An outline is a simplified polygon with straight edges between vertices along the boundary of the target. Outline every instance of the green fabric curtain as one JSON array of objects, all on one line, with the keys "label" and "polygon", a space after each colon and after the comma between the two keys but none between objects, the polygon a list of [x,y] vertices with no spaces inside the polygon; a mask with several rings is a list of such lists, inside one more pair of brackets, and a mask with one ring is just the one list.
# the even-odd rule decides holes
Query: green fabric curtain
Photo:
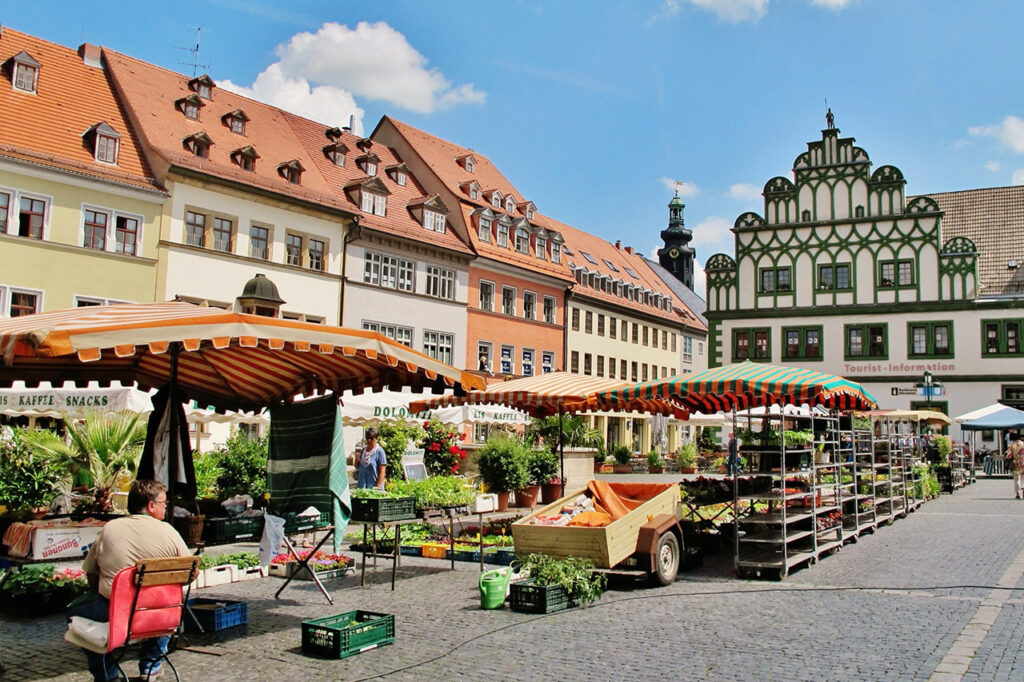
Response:
[{"label": "green fabric curtain", "polygon": [[343,440],[341,413],[335,397],[330,396],[323,398],[271,408],[271,416],[268,461],[268,489],[271,509],[280,514],[305,511],[311,505],[322,512],[331,510],[334,528],[334,551],[337,553],[351,514],[351,504]]}]

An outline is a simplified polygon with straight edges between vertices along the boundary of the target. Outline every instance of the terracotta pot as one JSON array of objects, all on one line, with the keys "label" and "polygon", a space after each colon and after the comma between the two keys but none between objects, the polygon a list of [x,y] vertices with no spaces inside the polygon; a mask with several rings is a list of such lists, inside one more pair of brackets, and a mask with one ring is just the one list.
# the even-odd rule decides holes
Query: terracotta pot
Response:
[{"label": "terracotta pot", "polygon": [[649,464],[648,470],[650,474],[659,474],[664,473],[664,466],[650,466]]},{"label": "terracotta pot", "polygon": [[718,473],[722,474],[726,474],[728,470],[727,466],[719,466],[717,469]]},{"label": "terracotta pot", "polygon": [[535,506],[539,495],[541,486],[537,485],[531,485],[515,492],[515,507],[531,508]]},{"label": "terracotta pot", "polygon": [[600,473],[612,473],[614,468],[612,464],[611,464],[606,463],[601,465]]},{"label": "terracotta pot", "polygon": [[497,497],[497,511],[502,512],[507,511],[509,506],[509,502],[510,492],[506,491],[507,492],[500,492],[496,493]]},{"label": "terracotta pot", "polygon": [[561,483],[547,483],[541,486],[541,502],[544,504],[550,504],[555,502],[561,497],[562,487]]},{"label": "terracotta pot", "polygon": [[690,467],[680,467],[680,473],[685,474],[696,474],[697,469],[694,465]]},{"label": "terracotta pot", "polygon": [[628,464],[613,464],[613,473],[633,473],[632,465]]}]

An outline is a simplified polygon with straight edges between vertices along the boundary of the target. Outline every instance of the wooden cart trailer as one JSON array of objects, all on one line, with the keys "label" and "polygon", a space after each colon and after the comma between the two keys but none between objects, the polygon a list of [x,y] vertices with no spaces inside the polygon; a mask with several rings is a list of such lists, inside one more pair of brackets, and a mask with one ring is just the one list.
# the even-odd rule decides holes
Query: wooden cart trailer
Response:
[{"label": "wooden cart trailer", "polygon": [[626,484],[608,483],[612,490],[628,490],[631,497],[647,500],[608,525],[596,527],[537,525],[532,520],[539,516],[557,516],[566,505],[570,505],[581,495],[593,496],[590,488],[575,491],[512,524],[512,531],[517,555],[540,553],[559,558],[572,556],[590,559],[596,568],[618,573],[646,574],[652,586],[672,584],[677,575],[684,546],[680,518],[680,491],[677,484]]}]

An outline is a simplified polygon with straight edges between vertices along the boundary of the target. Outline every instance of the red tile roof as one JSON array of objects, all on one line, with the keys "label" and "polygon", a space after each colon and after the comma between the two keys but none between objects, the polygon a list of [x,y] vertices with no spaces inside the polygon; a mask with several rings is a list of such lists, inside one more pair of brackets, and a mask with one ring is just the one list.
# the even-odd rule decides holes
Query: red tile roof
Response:
[{"label": "red tile roof", "polygon": [[[0,82],[0,109],[3,113],[3,122],[0,126],[0,155],[64,171],[140,188],[162,191],[145,160],[139,142],[121,111],[105,70],[87,65],[76,51],[2,26],[0,30],[0,62],[8,63],[13,56],[23,51],[40,63],[36,94],[24,92],[11,87],[9,68],[5,69],[6,85]],[[120,134],[117,166],[96,161],[91,146],[83,143],[83,133],[103,121]]]},{"label": "red tile roof", "polygon": [[[370,149],[379,158],[378,177],[389,191],[386,217],[363,213],[357,203],[357,196],[344,190],[355,181],[366,177],[366,172],[355,163],[355,158],[365,153],[356,145],[365,140],[342,130],[340,140],[348,149],[344,168],[336,166],[322,150],[333,141],[325,135],[329,127],[221,88],[213,87],[211,99],[203,101],[198,120],[187,118],[176,106],[176,102],[192,94],[189,77],[104,48],[103,53],[115,83],[138,124],[139,135],[163,164],[234,182],[280,195],[284,199],[296,199],[358,216],[360,224],[373,229],[469,254],[473,252],[453,233],[440,234],[426,230],[411,216],[407,204],[426,193],[411,174],[407,174],[406,186],[401,186],[384,172],[385,168],[402,162],[392,150],[381,143],[372,143]],[[182,142],[189,136],[204,132],[212,142],[208,158],[197,157]],[[250,145],[260,156],[253,171],[244,170],[231,160],[232,152]],[[248,117],[244,135],[232,132],[223,120],[223,116],[240,110]],[[303,168],[300,184],[291,183],[278,172],[279,166],[296,160]]]},{"label": "red tile roof", "polygon": [[[572,255],[563,254],[563,259],[566,263],[619,280],[673,299],[673,310],[666,310],[634,301],[629,301],[612,293],[576,284],[573,290],[573,297],[588,298],[624,307],[702,331],[706,331],[706,326],[650,267],[641,253],[626,251],[630,247],[619,248],[605,240],[573,227],[560,223],[549,218],[552,228],[561,232]],[[584,254],[590,255],[596,263],[588,261]]]},{"label": "red tile roof", "polygon": [[[477,208],[489,208],[499,217],[508,213],[504,207],[504,198],[511,194],[519,207],[509,215],[514,219],[524,218],[525,199],[486,156],[437,137],[385,115],[377,127],[387,121],[404,137],[435,174],[440,182],[462,200],[461,211],[466,224],[471,245],[478,255],[563,280],[571,279],[571,273],[563,261],[559,264],[515,251],[512,237],[507,248],[480,241],[469,216]],[[502,193],[502,208],[495,208],[481,196],[478,200],[471,199],[461,186],[475,180],[485,193],[496,189]],[[530,223],[549,229],[552,221],[536,211]],[[473,173],[468,172],[457,160],[471,155],[476,161]]]}]

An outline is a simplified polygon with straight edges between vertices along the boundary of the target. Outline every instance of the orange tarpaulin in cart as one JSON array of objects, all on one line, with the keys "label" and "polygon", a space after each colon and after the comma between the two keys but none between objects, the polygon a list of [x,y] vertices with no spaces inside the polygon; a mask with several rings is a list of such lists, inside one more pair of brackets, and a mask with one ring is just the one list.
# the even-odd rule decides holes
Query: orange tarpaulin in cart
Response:
[{"label": "orange tarpaulin in cart", "polygon": [[677,485],[673,483],[657,484],[631,483],[614,483],[598,480],[590,480],[587,486],[587,490],[594,503],[595,511],[580,513],[568,525],[593,527],[607,525],[621,518],[652,498]]}]

